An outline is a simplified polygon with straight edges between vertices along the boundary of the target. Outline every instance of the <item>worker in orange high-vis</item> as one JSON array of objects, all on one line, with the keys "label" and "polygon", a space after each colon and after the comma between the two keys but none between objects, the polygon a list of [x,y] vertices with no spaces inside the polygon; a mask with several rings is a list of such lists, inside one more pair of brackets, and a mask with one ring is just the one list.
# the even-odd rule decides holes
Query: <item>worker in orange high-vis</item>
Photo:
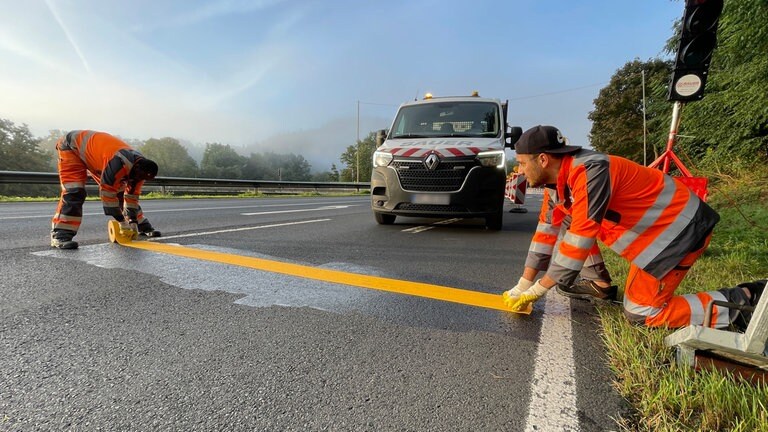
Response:
[{"label": "worker in orange high-vis", "polygon": [[52,220],[51,246],[63,249],[75,249],[79,245],[73,239],[79,229],[82,219],[82,210],[86,195],[85,184],[89,174],[99,186],[99,194],[105,213],[120,222],[120,234],[135,237],[140,234],[150,237],[157,237],[161,235],[144,216],[138,201],[143,183],[157,175],[158,167],[156,163],[146,158],[121,140],[107,133],[87,130],[78,130],[70,132],[56,143],[58,155],[58,169],[61,186],[61,197],[55,214]]},{"label": "worker in orange high-vis", "polygon": [[[574,298],[599,297],[611,289],[606,270],[603,278],[596,277],[590,284],[574,284],[577,275],[597,257],[597,239],[631,263],[624,291],[623,307],[626,317],[635,324],[676,328],[691,325],[702,325],[706,308],[713,299],[754,306],[760,294],[757,290],[744,286],[686,295],[675,295],[676,289],[690,268],[707,247],[719,215],[678,180],[659,171],[625,159],[569,145],[558,129],[551,126],[536,126],[523,134],[515,145],[520,171],[525,174],[531,187],[545,187],[545,203],[542,207],[538,225],[530,246],[523,274],[517,285],[503,294],[505,303],[514,310],[522,310],[556,286],[559,293]],[[714,307],[711,326],[722,328],[740,319],[741,312],[721,307]],[[543,270],[544,276],[536,279]]]}]

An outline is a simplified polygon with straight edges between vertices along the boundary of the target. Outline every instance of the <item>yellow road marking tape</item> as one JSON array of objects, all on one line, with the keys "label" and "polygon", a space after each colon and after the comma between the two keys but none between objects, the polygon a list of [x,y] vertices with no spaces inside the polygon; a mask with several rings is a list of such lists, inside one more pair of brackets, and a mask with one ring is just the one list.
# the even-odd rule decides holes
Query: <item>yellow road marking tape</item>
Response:
[{"label": "yellow road marking tape", "polygon": [[[480,307],[511,312],[504,304],[501,295],[485,293],[442,286],[332,270],[257,258],[191,248],[179,245],[142,241],[135,241],[119,234],[119,224],[115,221],[110,221],[108,227],[110,241],[129,247],[189,258],[239,266],[304,278],[416,296]],[[517,313],[530,314],[532,307],[528,309]]]}]

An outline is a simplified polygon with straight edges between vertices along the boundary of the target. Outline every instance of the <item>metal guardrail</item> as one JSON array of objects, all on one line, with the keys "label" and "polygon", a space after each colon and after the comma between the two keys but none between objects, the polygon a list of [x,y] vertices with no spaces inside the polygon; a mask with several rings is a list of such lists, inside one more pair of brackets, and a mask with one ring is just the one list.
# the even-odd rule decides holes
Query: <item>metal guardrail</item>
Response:
[{"label": "metal guardrail", "polygon": [[[193,189],[197,191],[204,189],[218,189],[225,188],[243,190],[251,190],[268,193],[279,193],[315,191],[349,191],[353,190],[357,192],[370,188],[370,183],[344,182],[316,182],[225,179],[172,177],[156,177],[155,179],[145,182],[144,190],[150,190],[151,187],[155,187],[163,193]],[[44,184],[59,185],[59,173],[42,172],[0,171],[0,184]]]}]

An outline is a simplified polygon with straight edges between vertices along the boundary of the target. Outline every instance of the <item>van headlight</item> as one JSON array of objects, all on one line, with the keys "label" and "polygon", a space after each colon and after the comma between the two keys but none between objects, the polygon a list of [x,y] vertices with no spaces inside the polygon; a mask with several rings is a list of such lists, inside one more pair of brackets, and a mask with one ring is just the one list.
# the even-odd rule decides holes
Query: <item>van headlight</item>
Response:
[{"label": "van headlight", "polygon": [[393,155],[390,153],[382,151],[375,151],[373,157],[373,167],[384,167],[390,164],[393,159]]},{"label": "van headlight", "polygon": [[481,165],[485,167],[489,167],[504,168],[506,161],[505,154],[504,150],[495,150],[489,151],[481,152],[477,154],[477,158]]}]

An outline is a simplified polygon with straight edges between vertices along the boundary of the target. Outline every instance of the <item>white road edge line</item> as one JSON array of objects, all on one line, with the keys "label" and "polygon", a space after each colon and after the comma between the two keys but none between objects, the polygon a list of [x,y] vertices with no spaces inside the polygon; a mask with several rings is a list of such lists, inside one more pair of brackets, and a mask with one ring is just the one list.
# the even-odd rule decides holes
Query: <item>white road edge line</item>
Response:
[{"label": "white road edge line", "polygon": [[542,320],[540,337],[534,367],[530,401],[525,431],[571,431],[575,432],[580,430],[576,403],[577,397],[570,302],[568,298],[556,293],[554,288],[547,295]]},{"label": "white road edge line", "polygon": [[211,231],[206,232],[183,234],[171,236],[167,236],[153,239],[149,241],[155,241],[191,237],[209,235],[214,234],[235,232],[268,228],[272,228],[279,227],[328,221],[332,219],[320,219],[316,220],[312,220],[295,222],[277,224],[263,225],[251,227],[236,228],[232,229]]},{"label": "white road edge line", "polygon": [[262,212],[255,212],[241,213],[242,216],[269,215],[272,214],[281,214],[288,213],[305,212],[316,211],[331,210],[344,209],[355,206],[357,205],[334,205],[332,206],[326,206],[310,209],[303,209],[285,210]]}]

